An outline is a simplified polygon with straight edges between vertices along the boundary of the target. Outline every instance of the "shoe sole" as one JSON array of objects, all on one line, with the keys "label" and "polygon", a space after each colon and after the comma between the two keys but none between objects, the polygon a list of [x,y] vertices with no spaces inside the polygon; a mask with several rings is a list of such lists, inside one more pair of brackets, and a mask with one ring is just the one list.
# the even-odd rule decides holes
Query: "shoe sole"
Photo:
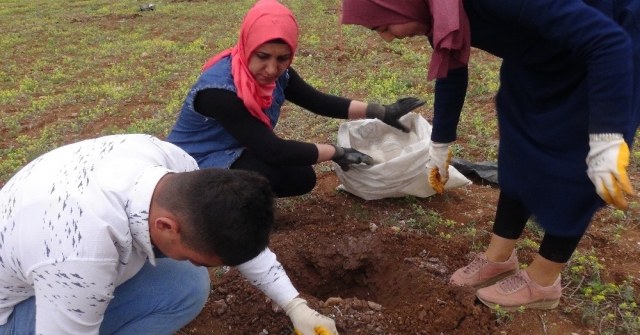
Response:
[{"label": "shoe sole", "polygon": [[476,290],[489,286],[490,286],[503,279],[509,276],[517,274],[518,270],[514,269],[491,278],[488,280],[484,282],[479,283],[475,285],[471,285]]},{"label": "shoe sole", "polygon": [[[555,309],[558,305],[560,300],[559,298],[554,300],[547,300],[532,302],[532,303],[515,306],[506,306],[500,305],[500,309],[507,311],[515,311],[521,308],[530,309],[539,309],[543,310],[550,309]],[[492,309],[496,308],[499,304],[492,303],[484,300],[478,297],[478,298],[483,304]]]}]

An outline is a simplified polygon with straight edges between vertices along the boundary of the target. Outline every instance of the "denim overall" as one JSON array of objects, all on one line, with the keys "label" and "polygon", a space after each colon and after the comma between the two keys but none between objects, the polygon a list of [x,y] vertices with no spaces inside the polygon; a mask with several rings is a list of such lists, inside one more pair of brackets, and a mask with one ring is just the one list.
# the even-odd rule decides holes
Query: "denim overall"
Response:
[{"label": "denim overall", "polygon": [[[194,108],[194,102],[197,92],[207,89],[225,89],[233,92],[237,92],[231,72],[231,56],[226,56],[202,73],[187,95],[177,120],[166,140],[176,145],[184,150],[196,160],[200,168],[212,167],[229,168],[242,153],[245,148],[221,126],[217,120],[198,113]],[[284,90],[288,83],[289,77],[287,70],[276,81],[276,86],[273,92],[273,104],[263,112],[268,116],[273,129],[276,124],[280,115],[280,109],[285,100]]]}]

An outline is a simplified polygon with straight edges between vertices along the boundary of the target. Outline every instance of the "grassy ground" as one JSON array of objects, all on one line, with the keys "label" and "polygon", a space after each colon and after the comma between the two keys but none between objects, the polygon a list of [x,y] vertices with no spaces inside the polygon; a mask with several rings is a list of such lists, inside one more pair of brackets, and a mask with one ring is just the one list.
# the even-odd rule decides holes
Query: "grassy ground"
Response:
[{"label": "grassy ground", "polygon": [[[236,43],[239,23],[254,0],[187,1],[181,0],[155,2],[156,10],[140,12],[138,7],[145,4],[131,1],[69,0],[0,1],[0,168],[0,187],[16,171],[33,158],[56,147],[85,138],[118,133],[148,133],[164,138],[172,125],[185,95],[204,62],[215,53]],[[426,39],[415,39],[387,44],[365,28],[350,26],[340,27],[338,23],[340,0],[282,0],[297,16],[301,31],[300,46],[293,65],[305,79],[320,90],[357,99],[387,103],[403,96],[417,96],[429,102],[417,111],[430,120],[432,115],[433,83],[425,81],[430,51]],[[633,290],[633,279],[622,279],[605,282],[600,275],[603,267],[597,250],[576,254],[564,276],[575,279],[575,304],[570,306],[584,311],[585,320],[600,323],[599,331],[604,334],[624,329],[632,333],[640,328],[640,318],[636,309],[637,297]],[[473,161],[495,161],[497,157],[497,128],[493,100],[498,84],[499,59],[474,49],[470,65],[470,84],[455,148],[456,156]],[[287,138],[328,143],[334,142],[339,121],[316,117],[289,103],[276,132]],[[607,232],[614,241],[638,230],[638,203],[634,202],[631,214],[608,209],[599,217],[611,221]],[[636,147],[632,154],[631,174],[637,177],[640,154]],[[495,311],[501,321],[508,320],[511,314]],[[520,248],[536,248],[535,242],[524,241]],[[633,179],[637,190],[640,178]]]},{"label": "grassy ground", "polygon": [[[0,55],[3,65],[0,69],[0,163],[0,182],[4,181],[29,160],[57,146],[91,136],[128,132],[144,132],[164,137],[170,128],[184,96],[204,61],[218,51],[235,44],[239,22],[253,1],[165,1],[156,3],[156,11],[138,12],[139,4],[128,1],[10,1],[0,3]],[[393,102],[397,97],[413,95],[432,101],[432,84],[425,81],[429,47],[424,39],[385,44],[364,28],[347,26],[340,31],[338,20],[339,1],[283,1],[296,14],[301,30],[300,46],[294,65],[309,83],[327,92],[370,101]],[[492,99],[497,83],[496,75],[499,61],[481,53],[471,65],[474,69],[463,123],[471,127],[461,127],[461,136],[473,134],[468,148],[458,147],[458,154],[469,159],[495,159],[495,122]],[[333,120],[321,120],[291,107],[296,126],[283,122],[277,130],[291,138],[309,139],[309,134],[318,139],[332,140],[339,123]],[[421,111],[428,117],[431,111],[427,108]]]}]

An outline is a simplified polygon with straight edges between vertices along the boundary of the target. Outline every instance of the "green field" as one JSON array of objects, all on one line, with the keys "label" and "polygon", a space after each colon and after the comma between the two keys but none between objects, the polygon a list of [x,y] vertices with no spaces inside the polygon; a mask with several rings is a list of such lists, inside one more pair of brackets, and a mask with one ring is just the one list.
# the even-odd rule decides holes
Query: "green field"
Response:
[{"label": "green field", "polygon": [[[218,52],[235,44],[241,20],[254,0],[187,1],[181,0],[155,2],[156,11],[138,11],[142,3],[130,1],[68,0],[1,0],[0,5],[0,187],[18,170],[39,155],[61,145],[96,136],[124,133],[148,133],[164,139],[177,117],[182,101],[206,60]],[[340,0],[282,0],[296,15],[301,31],[300,42],[293,65],[305,80],[322,91],[365,101],[388,103],[405,96],[414,96],[427,100],[427,104],[416,111],[428,120],[432,119],[433,83],[425,81],[431,49],[425,37],[387,43],[365,28],[339,25]],[[585,321],[601,334],[632,334],[640,330],[640,315],[636,307],[638,282],[634,272],[601,276],[606,266],[599,249],[576,254],[563,276],[575,279],[572,304],[564,308],[581,310]],[[469,88],[454,150],[457,157],[473,161],[497,161],[498,133],[493,99],[499,84],[498,75],[500,60],[481,51],[472,50]],[[285,104],[283,117],[275,131],[284,138],[323,143],[334,143],[341,121],[316,116],[292,104]],[[638,199],[632,199],[632,212],[626,213],[607,208],[597,219],[611,238],[601,243],[613,246],[606,256],[636,264],[637,260],[615,252],[616,244],[640,236]],[[630,174],[636,190],[640,189],[638,167],[640,152],[637,145],[632,152]],[[536,241],[526,240],[518,247],[536,249]],[[497,310],[498,321],[510,320],[513,316]],[[329,164],[318,164],[318,173],[330,171]]]}]

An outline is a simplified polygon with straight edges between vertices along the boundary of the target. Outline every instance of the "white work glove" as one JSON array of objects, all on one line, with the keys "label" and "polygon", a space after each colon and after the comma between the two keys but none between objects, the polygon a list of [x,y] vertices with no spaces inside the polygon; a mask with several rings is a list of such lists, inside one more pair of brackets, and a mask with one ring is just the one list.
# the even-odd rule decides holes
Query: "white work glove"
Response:
[{"label": "white work glove", "polygon": [[629,164],[629,158],[630,154],[629,149],[621,134],[590,134],[590,149],[586,161],[588,166],[587,173],[589,177],[594,184],[598,195],[606,202],[620,209],[627,209],[628,204],[623,194],[635,195],[626,170]]},{"label": "white work glove", "polygon": [[451,143],[440,143],[432,142],[429,151],[429,159],[427,162],[426,167],[431,170],[429,174],[429,182],[431,186],[436,193],[441,193],[444,191],[444,187],[449,178],[448,169],[452,154]]},{"label": "white work glove", "polygon": [[294,298],[282,308],[291,319],[294,327],[294,333],[297,335],[338,335],[334,320],[318,313],[318,312],[309,308],[305,299],[298,298]]}]

